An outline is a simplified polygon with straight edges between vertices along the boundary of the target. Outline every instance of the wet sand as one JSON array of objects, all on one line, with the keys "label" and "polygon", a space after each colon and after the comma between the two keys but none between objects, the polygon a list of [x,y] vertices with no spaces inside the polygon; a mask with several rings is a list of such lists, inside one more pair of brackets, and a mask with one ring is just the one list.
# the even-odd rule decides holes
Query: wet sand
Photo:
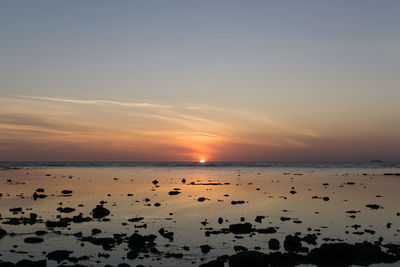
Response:
[{"label": "wet sand", "polygon": [[[351,264],[368,265],[375,263],[379,266],[400,266],[399,232],[400,214],[399,200],[400,178],[398,169],[324,168],[284,168],[232,167],[107,167],[25,168],[0,170],[0,246],[0,261],[14,263],[23,260],[37,261],[36,266],[80,266],[117,266],[122,263],[132,266],[201,266],[244,266],[292,266],[298,264],[316,266],[347,266]],[[353,244],[367,242],[360,245]]]}]

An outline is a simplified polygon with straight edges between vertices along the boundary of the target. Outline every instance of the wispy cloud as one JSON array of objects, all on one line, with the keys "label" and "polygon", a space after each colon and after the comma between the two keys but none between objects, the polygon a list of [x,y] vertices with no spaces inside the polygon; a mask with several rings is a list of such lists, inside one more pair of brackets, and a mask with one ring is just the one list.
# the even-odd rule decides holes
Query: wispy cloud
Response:
[{"label": "wispy cloud", "polygon": [[16,97],[32,99],[40,100],[57,102],[72,103],[78,104],[99,105],[116,105],[128,107],[140,107],[147,108],[145,107],[154,108],[173,108],[173,106],[169,105],[163,105],[143,102],[137,103],[139,102],[123,102],[107,100],[90,100],[66,98],[52,97],[33,96],[17,95]]}]

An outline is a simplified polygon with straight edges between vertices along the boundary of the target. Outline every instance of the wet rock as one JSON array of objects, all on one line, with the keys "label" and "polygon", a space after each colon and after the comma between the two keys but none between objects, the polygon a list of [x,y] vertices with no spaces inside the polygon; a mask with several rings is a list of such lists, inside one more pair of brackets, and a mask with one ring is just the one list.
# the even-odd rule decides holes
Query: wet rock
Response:
[{"label": "wet rock", "polygon": [[366,233],[370,233],[368,234],[374,235],[375,233],[375,231],[374,230],[366,229],[363,231]]},{"label": "wet rock", "polygon": [[69,222],[65,220],[61,220],[59,221],[46,221],[46,227],[50,228],[63,227],[67,227],[69,224]]},{"label": "wet rock", "polygon": [[75,223],[79,223],[92,221],[92,218],[88,217],[83,217],[83,215],[81,212],[79,215],[75,216],[72,217],[72,222]]},{"label": "wet rock", "polygon": [[47,197],[47,195],[43,194],[39,194],[36,192],[34,192],[33,197],[34,200],[41,199],[43,199]]},{"label": "wet rock", "polygon": [[273,238],[268,241],[268,245],[269,249],[274,250],[279,250],[280,248],[280,242],[277,240],[279,239]]},{"label": "wet rock", "polygon": [[159,183],[157,180],[153,180],[152,182],[155,186],[156,185]]},{"label": "wet rock", "polygon": [[23,242],[32,244],[37,243],[41,243],[45,240],[43,238],[35,237],[28,237],[23,240],[25,241]]},{"label": "wet rock", "polygon": [[165,258],[176,258],[176,259],[184,257],[183,256],[183,254],[181,253],[174,253],[169,252],[165,253]]},{"label": "wet rock", "polygon": [[73,253],[72,251],[62,250],[58,250],[50,252],[46,255],[46,257],[47,259],[52,260],[59,262],[66,260],[70,257],[68,256]]},{"label": "wet rock", "polygon": [[198,267],[224,267],[224,261],[217,259],[218,260],[214,260],[207,263],[202,264]]},{"label": "wet rock", "polygon": [[379,246],[373,244],[368,242],[362,243],[357,243],[353,245],[345,243],[338,243],[322,244],[320,248],[316,248],[312,250],[309,255],[312,263],[321,266],[345,266],[356,265],[367,266],[374,263],[392,263],[399,260],[399,257],[392,255],[383,252]]},{"label": "wet rock", "polygon": [[91,231],[92,235],[96,235],[102,233],[102,230],[97,228],[93,228]]},{"label": "wet rock", "polygon": [[71,190],[63,190],[60,192],[64,195],[69,195],[73,193],[73,191]]},{"label": "wet rock", "polygon": [[127,253],[127,257],[129,260],[133,260],[137,258],[139,256],[137,251],[133,250],[132,250]]},{"label": "wet rock", "polygon": [[154,203],[154,206],[157,207],[161,206],[161,204],[157,202],[158,203]]},{"label": "wet rock", "polygon": [[307,235],[303,237],[303,241],[307,243],[308,244],[312,245],[316,245],[317,244],[316,241],[318,238],[316,234],[307,234]]},{"label": "wet rock", "polygon": [[266,216],[256,216],[255,221],[255,222],[262,223],[262,219],[266,218],[264,217]]},{"label": "wet rock", "polygon": [[145,218],[143,217],[136,217],[134,218],[128,219],[129,222],[139,222],[143,220]]},{"label": "wet rock", "polygon": [[221,224],[223,223],[223,218],[221,217],[218,218],[218,223]]},{"label": "wet rock", "polygon": [[240,252],[234,255],[229,257],[229,266],[232,267],[241,267],[245,266],[260,267],[264,267],[268,266],[268,264],[267,255],[260,252],[254,251],[243,251],[245,252]]},{"label": "wet rock", "polygon": [[75,208],[66,207],[66,208],[59,207],[58,209],[57,207],[57,211],[59,211],[61,213],[70,213],[75,211]]},{"label": "wet rock", "polygon": [[277,229],[274,227],[269,227],[264,229],[259,229],[255,230],[258,232],[256,233],[265,234],[273,234],[277,232]]},{"label": "wet rock", "polygon": [[297,192],[298,191],[292,190],[288,193],[292,194],[296,194]]},{"label": "wet rock", "polygon": [[186,179],[184,178],[180,181],[185,184],[186,183]]},{"label": "wet rock", "polygon": [[142,248],[150,246],[155,246],[154,241],[157,237],[154,235],[150,235],[144,236],[137,233],[135,233],[131,235],[128,240],[128,247],[132,250],[136,251],[140,251]]},{"label": "wet rock", "polygon": [[171,191],[167,194],[172,195],[177,195],[181,193],[180,191]]},{"label": "wet rock", "polygon": [[235,244],[234,249],[235,252],[242,251],[248,251],[248,249],[247,248],[243,246],[236,245]]},{"label": "wet rock", "polygon": [[236,224],[231,224],[229,227],[229,229],[232,233],[237,234],[248,234],[252,232],[252,224],[248,223],[240,223]]},{"label": "wet rock", "polygon": [[39,230],[34,233],[38,236],[42,236],[47,234],[48,232],[43,230]]},{"label": "wet rock", "polygon": [[22,211],[22,208],[20,207],[16,208],[10,208],[9,211],[13,213],[18,213]]},{"label": "wet rock", "polygon": [[329,201],[331,199],[328,197],[323,197],[323,199],[322,197],[323,201]]},{"label": "wet rock", "polygon": [[237,200],[239,201],[231,201],[231,203],[232,205],[243,204],[246,202],[242,200]]},{"label": "wet rock", "polygon": [[196,200],[199,202],[203,202],[207,199],[204,197],[200,197]]},{"label": "wet rock", "polygon": [[377,209],[381,208],[381,206],[376,204],[368,204],[365,206],[371,209]]},{"label": "wet rock", "polygon": [[108,237],[102,238],[98,238],[90,236],[91,237],[84,237],[80,240],[86,242],[88,242],[93,243],[91,244],[102,246],[103,249],[106,250],[110,250],[114,247],[117,240],[113,238],[106,238]]},{"label": "wet rock", "polygon": [[103,205],[97,205],[96,208],[95,207],[92,211],[92,214],[93,218],[98,219],[100,219],[109,215],[110,213],[110,211],[102,206]]},{"label": "wet rock", "polygon": [[[270,262],[270,265],[274,267],[288,267],[297,266],[301,264],[308,264],[310,263],[308,257],[291,252],[286,253],[276,252],[272,252],[274,253],[270,253],[268,258]],[[339,266],[334,266],[337,267]]]},{"label": "wet rock", "polygon": [[7,233],[4,229],[0,228],[0,239],[2,239],[5,235],[6,237]]},{"label": "wet rock", "polygon": [[169,241],[173,241],[174,237],[173,239],[174,234],[173,232],[169,232],[167,231],[163,228],[160,228],[162,229],[158,229],[160,230],[158,231],[161,236],[169,240]]},{"label": "wet rock", "polygon": [[285,237],[284,243],[284,247],[286,251],[290,251],[299,252],[303,250],[303,248],[300,237],[296,235],[289,235]]},{"label": "wet rock", "polygon": [[201,245],[200,248],[202,253],[207,253],[211,250],[211,246],[207,245]]}]

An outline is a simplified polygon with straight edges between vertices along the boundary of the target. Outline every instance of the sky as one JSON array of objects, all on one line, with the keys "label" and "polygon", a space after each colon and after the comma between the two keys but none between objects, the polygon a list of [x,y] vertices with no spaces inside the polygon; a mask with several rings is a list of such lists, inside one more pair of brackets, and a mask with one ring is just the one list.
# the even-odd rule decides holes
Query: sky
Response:
[{"label": "sky", "polygon": [[400,162],[400,2],[359,0],[316,1],[225,1],[219,0],[207,1],[100,1],[22,1],[0,0],[0,160],[5,161],[92,161],[197,161],[202,158],[208,161],[365,161],[373,159]]}]

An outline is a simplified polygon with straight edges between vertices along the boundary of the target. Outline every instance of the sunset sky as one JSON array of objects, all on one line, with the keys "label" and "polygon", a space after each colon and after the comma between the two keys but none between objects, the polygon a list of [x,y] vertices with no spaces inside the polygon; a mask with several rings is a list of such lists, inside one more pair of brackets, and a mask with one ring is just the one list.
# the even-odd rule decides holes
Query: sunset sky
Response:
[{"label": "sunset sky", "polygon": [[82,160],[163,161],[197,161],[202,158],[208,161],[364,161],[374,159],[400,162],[400,1],[217,1],[0,1],[0,161],[33,160],[78,161]]}]

